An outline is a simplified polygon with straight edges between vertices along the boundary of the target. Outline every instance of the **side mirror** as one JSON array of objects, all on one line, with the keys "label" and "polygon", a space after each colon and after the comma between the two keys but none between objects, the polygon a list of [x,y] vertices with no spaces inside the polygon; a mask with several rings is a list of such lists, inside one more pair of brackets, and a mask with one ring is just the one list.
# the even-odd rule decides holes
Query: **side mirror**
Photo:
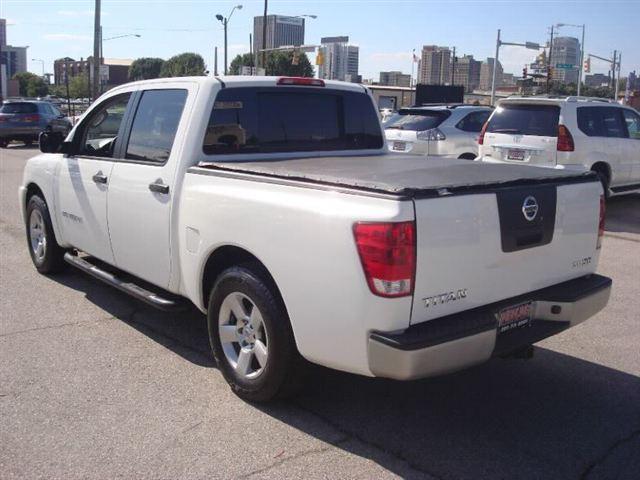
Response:
[{"label": "side mirror", "polygon": [[64,137],[62,133],[48,130],[50,131],[42,131],[39,136],[39,146],[42,153],[71,153],[71,142],[64,142]]}]

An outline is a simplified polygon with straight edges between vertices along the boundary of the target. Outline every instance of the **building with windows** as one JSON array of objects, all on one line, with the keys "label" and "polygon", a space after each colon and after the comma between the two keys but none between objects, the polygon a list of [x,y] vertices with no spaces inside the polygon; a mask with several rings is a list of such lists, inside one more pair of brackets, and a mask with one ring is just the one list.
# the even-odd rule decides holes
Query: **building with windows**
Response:
[{"label": "building with windows", "polygon": [[611,83],[611,76],[599,73],[595,73],[597,74],[585,75],[584,80],[584,85],[588,87],[596,87],[609,86]]},{"label": "building with windows", "polygon": [[380,71],[379,85],[390,86],[409,87],[411,82],[411,76],[408,74],[404,74],[399,71]]},{"label": "building with windows", "polygon": [[300,17],[277,15],[273,14],[266,17],[266,46],[263,48],[263,16],[258,16],[254,17],[253,37],[253,44],[254,52],[258,53],[264,48],[269,49],[291,45],[298,46],[304,44],[305,28],[305,19]]},{"label": "building with windows", "polygon": [[[577,84],[578,76],[578,68],[580,68],[580,54],[581,56],[580,44],[577,38],[571,37],[554,37],[551,49],[551,65],[553,69],[553,79],[562,83],[567,84],[573,83]],[[570,65],[572,68],[565,68]]]},{"label": "building with windows", "polygon": [[[93,56],[86,59],[75,60],[69,57],[65,57],[54,61],[54,85],[61,85],[65,84],[67,74],[70,81],[73,77],[83,76],[92,78],[93,72]],[[129,82],[129,68],[133,61],[130,59],[123,59],[103,58],[100,67],[100,76],[103,89],[107,89],[119,85]]]},{"label": "building with windows", "polygon": [[[495,59],[493,58],[487,58],[482,64],[480,70],[480,74],[479,89],[486,91],[491,90],[492,86],[493,71],[494,67]],[[502,81],[503,69],[501,64],[498,60],[496,70],[496,87],[501,85]]]},{"label": "building with windows", "polygon": [[325,37],[321,38],[321,45],[319,51],[323,58],[323,62],[319,67],[319,78],[333,80],[350,81],[361,79],[358,74],[359,66],[359,47],[354,45],[349,45],[349,36],[337,36],[335,37]]},{"label": "building with windows", "polygon": [[446,85],[451,83],[451,50],[447,47],[442,47],[434,45],[426,45],[422,48],[418,79],[418,83],[433,85]]},{"label": "building with windows", "polygon": [[479,87],[480,79],[481,62],[474,59],[472,55],[466,55],[462,57],[456,58],[453,67],[453,84],[462,86],[465,88],[465,92],[471,92]]},{"label": "building with windows", "polygon": [[8,96],[17,94],[17,83],[11,79],[15,74],[27,71],[27,46],[22,47],[7,45],[6,24],[6,19],[0,19],[0,95],[3,99]]}]

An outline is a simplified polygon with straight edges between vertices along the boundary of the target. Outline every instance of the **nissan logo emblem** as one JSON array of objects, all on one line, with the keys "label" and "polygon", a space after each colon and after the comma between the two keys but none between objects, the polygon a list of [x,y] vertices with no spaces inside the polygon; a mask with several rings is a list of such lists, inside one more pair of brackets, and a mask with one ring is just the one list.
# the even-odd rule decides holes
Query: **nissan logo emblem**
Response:
[{"label": "nissan logo emblem", "polygon": [[536,199],[532,196],[527,196],[524,201],[522,208],[522,212],[526,220],[532,221],[536,218],[538,211],[539,207]]}]

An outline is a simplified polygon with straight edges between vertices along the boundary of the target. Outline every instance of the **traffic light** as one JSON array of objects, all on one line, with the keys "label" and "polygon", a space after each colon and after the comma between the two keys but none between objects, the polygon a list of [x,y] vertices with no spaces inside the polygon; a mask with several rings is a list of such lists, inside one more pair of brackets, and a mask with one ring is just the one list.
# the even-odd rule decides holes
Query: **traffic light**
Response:
[{"label": "traffic light", "polygon": [[590,58],[589,56],[588,58],[584,60],[584,65],[583,65],[585,74],[586,73],[590,73],[590,67],[591,63]]},{"label": "traffic light", "polygon": [[294,50],[292,58],[292,65],[299,65],[300,55],[300,54],[299,50]]},{"label": "traffic light", "polygon": [[526,66],[525,66],[522,71],[522,75],[523,79],[526,79],[528,74],[528,71]]},{"label": "traffic light", "polygon": [[547,75],[548,79],[553,79],[553,75],[554,71],[553,67],[549,66]]},{"label": "traffic light", "polygon": [[324,63],[324,56],[323,52],[319,50],[316,56],[316,62],[315,60],[316,65],[323,65]]}]

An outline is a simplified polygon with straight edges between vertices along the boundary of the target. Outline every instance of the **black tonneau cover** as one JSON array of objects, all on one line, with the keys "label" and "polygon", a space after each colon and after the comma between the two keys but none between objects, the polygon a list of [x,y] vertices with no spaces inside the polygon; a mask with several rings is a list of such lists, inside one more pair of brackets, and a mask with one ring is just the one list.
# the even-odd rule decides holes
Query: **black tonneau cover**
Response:
[{"label": "black tonneau cover", "polygon": [[221,171],[260,175],[265,177],[310,182],[316,184],[413,197],[446,195],[516,185],[547,183],[572,183],[596,180],[596,176],[591,172],[575,172],[523,165],[495,164],[438,157],[383,154],[385,155],[357,156],[315,157],[243,162],[200,162],[199,167]]}]

